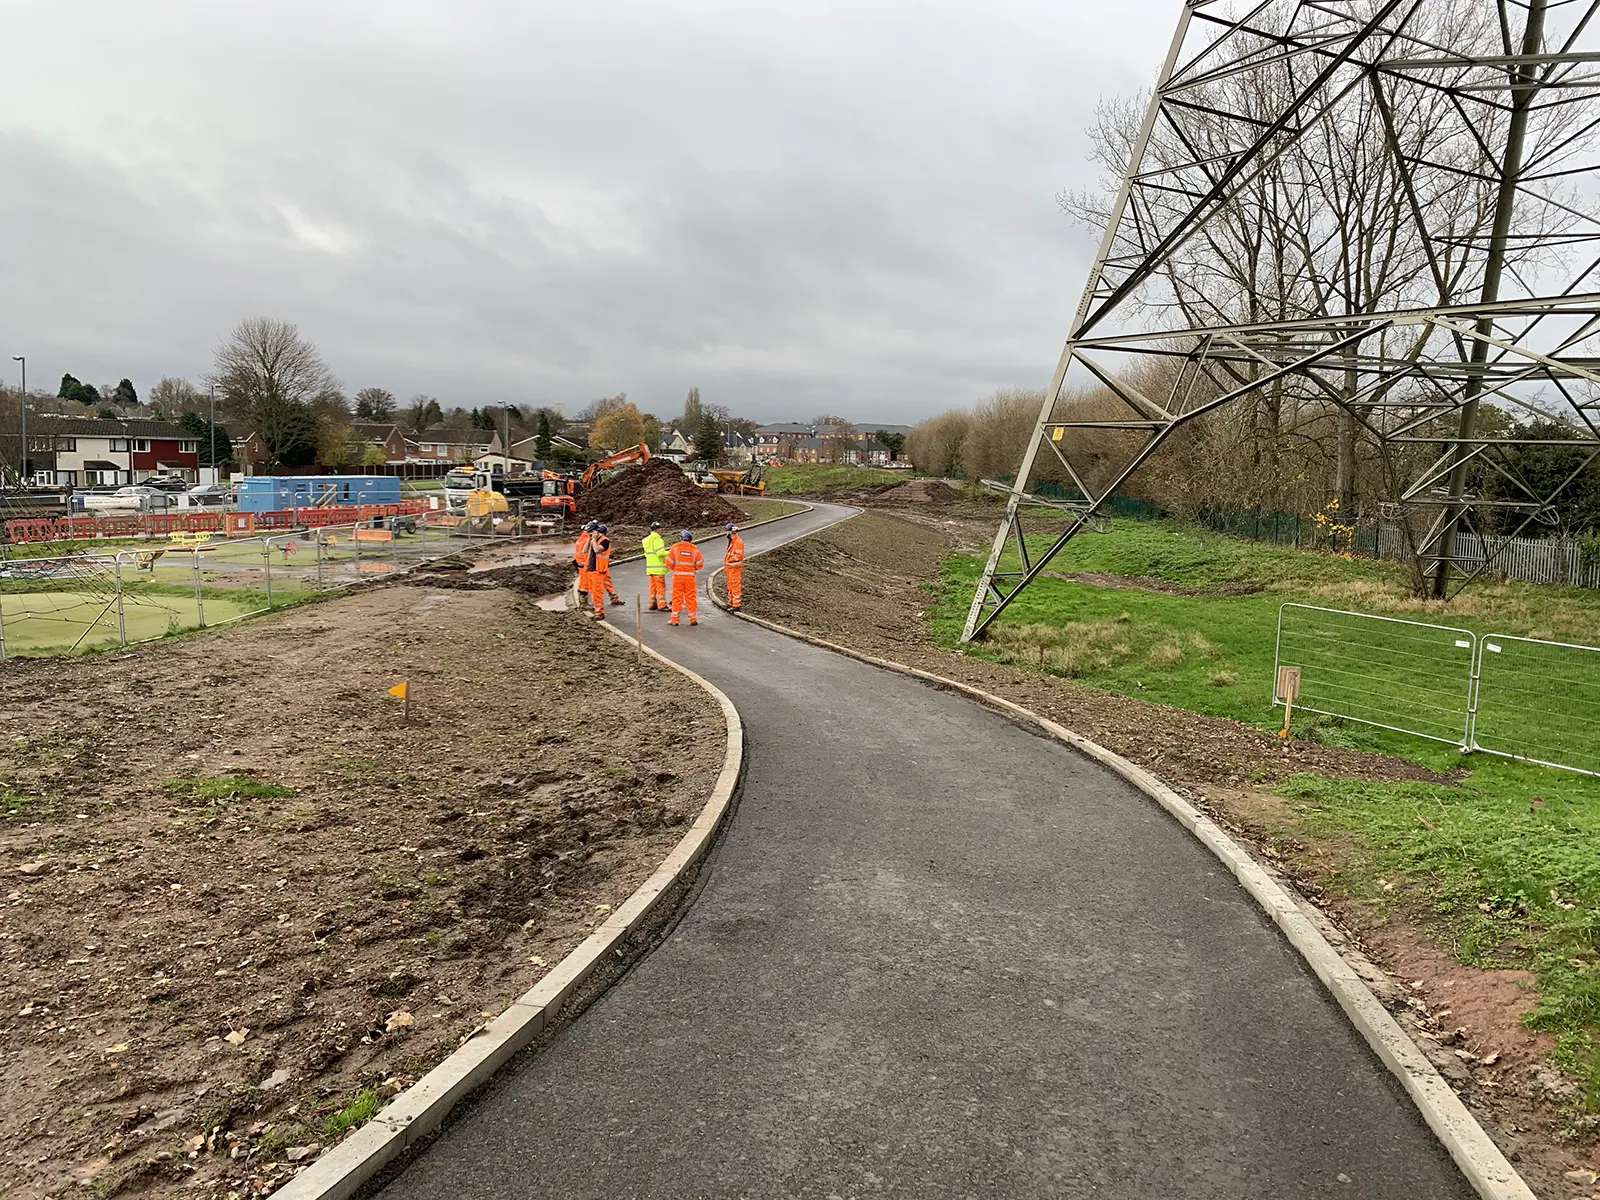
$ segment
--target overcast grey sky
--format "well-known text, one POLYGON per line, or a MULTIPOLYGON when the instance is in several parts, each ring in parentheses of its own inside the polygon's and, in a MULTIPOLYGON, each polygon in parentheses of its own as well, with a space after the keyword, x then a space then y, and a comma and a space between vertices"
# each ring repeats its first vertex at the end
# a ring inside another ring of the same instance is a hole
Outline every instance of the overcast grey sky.
POLYGON ((130 375, 143 393, 162 374, 203 375, 217 341, 241 318, 262 314, 296 322, 352 391, 372 384, 470 406, 499 401, 581 404, 620 390, 662 416, 677 412, 687 387, 757 419, 807 418, 821 411, 907 422, 1005 386, 1046 384, 1092 253, 1092 239, 1059 212, 1054 194, 1092 178, 1083 130, 1099 97, 1148 87, 1164 51, 1180 0, 583 0, 0 0, 5 36, 0 72, 0 363, 26 352, 31 383, 52 385, 65 370, 96 383, 130 375))

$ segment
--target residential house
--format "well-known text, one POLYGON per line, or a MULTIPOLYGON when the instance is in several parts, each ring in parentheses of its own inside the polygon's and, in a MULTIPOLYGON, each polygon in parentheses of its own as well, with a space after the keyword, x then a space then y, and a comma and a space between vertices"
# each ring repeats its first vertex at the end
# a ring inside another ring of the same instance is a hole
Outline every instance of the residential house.
POLYGON ((728 430, 723 435, 723 457, 729 466, 747 466, 754 460, 756 446, 754 439, 736 430, 728 430))
POLYGON ((477 456, 472 463, 477 470, 498 474, 508 474, 514 477, 538 470, 536 461, 530 458, 521 458, 514 453, 509 457, 497 449, 492 449, 477 456))
POLYGON ((241 465, 245 475, 254 473, 254 469, 265 463, 268 457, 263 440, 255 430, 241 437, 233 437, 230 441, 233 461, 241 465))
POLYGON ((482 437, 481 432, 475 429, 464 430, 448 426, 442 422, 435 422, 419 432, 407 442, 407 456, 413 460, 459 463, 476 460, 477 456, 489 452, 491 441, 482 437))
POLYGON ((799 464, 816 464, 823 460, 822 456, 829 443, 827 439, 809 436, 792 438, 781 444, 784 451, 781 459, 799 464))
POLYGON ((384 453, 384 463, 397 463, 406 461, 408 453, 407 441, 403 432, 397 424, 381 423, 353 422, 351 426, 354 437, 360 448, 358 453, 353 456, 357 461, 365 461, 365 452, 370 448, 378 448, 384 453))
POLYGON ((681 465, 693 459, 695 452, 694 442, 679 429, 675 427, 661 431, 657 451, 659 455, 681 465))
POLYGON ((816 432, 812 426, 792 423, 779 423, 756 428, 753 434, 753 455, 761 461, 783 461, 792 459, 796 442, 814 438, 816 432))
MULTIPOLYGON (((538 448, 538 435, 531 435, 513 441, 511 447, 512 457, 533 460, 541 459, 538 448)), ((581 454, 589 453, 588 449, 561 435, 552 435, 550 439, 552 450, 558 449, 581 454)), ((492 450, 498 446, 491 446, 492 450)))
POLYGON ((156 476, 176 475, 192 483, 198 480, 199 441, 190 432, 165 421, 61 417, 37 417, 29 425, 29 452, 37 484, 79 487, 135 484, 156 476))

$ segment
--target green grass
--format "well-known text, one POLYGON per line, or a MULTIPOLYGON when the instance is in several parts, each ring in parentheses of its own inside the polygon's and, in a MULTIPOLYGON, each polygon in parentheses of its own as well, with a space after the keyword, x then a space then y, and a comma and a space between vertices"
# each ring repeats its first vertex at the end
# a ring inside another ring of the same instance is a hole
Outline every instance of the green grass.
POLYGON ((186 800, 206 800, 250 798, 279 798, 293 795, 293 790, 284 785, 250 776, 225 775, 214 777, 184 777, 167 780, 162 789, 175 798, 186 800))
MULTIPOLYGON (((1095 574, 1154 579, 1192 589, 1247 585, 1262 589, 1250 594, 1177 595, 1136 587, 1112 587, 1045 576, 1029 587, 994 626, 987 641, 965 648, 976 655, 1033 666, 1110 690, 1267 727, 1281 725, 1281 709, 1272 703, 1272 678, 1279 609, 1288 602, 1497 633, 1588 644, 1600 627, 1600 593, 1514 583, 1477 585, 1448 605, 1412 598, 1406 573, 1392 564, 1341 558, 1242 541, 1171 522, 1117 522, 1110 534, 1078 537, 1050 566, 1052 574, 1095 574), (1226 672, 1238 682, 1219 686, 1212 679, 1226 672)), ((1337 647, 1322 658, 1351 672, 1377 715, 1404 707, 1412 716, 1423 702, 1442 708, 1459 701, 1455 684, 1466 677, 1466 655, 1450 637, 1379 623, 1358 623, 1349 635, 1375 650, 1360 659, 1339 658, 1337 647), (1425 652, 1437 657, 1413 672, 1402 667, 1425 652)), ((955 647, 982 564, 976 556, 959 555, 947 560, 931 615, 935 636, 955 647)), ((1368 748, 1400 753, 1439 768, 1457 760, 1453 748, 1376 730, 1344 734, 1368 748)), ((1304 628, 1307 646, 1328 619, 1310 624, 1290 610, 1304 628)), ((1562 696, 1567 718, 1576 698, 1562 696)))
MULTIPOLYGON (((54 589, 15 591, 8 586, 0 597, 0 619, 4 624, 6 656, 64 654, 88 630, 78 645, 78 652, 116 648, 120 643, 115 609, 106 607, 108 596, 54 589)), ((194 630, 200 625, 193 589, 154 590, 163 585, 144 585, 126 592, 123 611, 127 642, 133 643, 194 630)), ((207 590, 203 592, 206 623, 211 626, 266 607, 265 593, 207 590)), ((274 588, 274 606, 280 606, 306 598, 310 593, 299 591, 280 593, 274 588)))
MULTIPOLYGON (((1455 746, 1313 713, 1296 713, 1294 734, 1330 745, 1388 753, 1452 774, 1449 783, 1384 783, 1299 774, 1271 788, 1289 800, 1291 833, 1335 838, 1346 849, 1335 884, 1348 893, 1404 910, 1466 964, 1528 967, 1538 978, 1538 1005, 1528 1023, 1558 1036, 1559 1060, 1581 1078, 1591 1109, 1600 1110, 1600 778, 1483 754, 1463 756, 1455 746)), ((1088 573, 1154 579, 1186 588, 1259 585, 1254 593, 1187 595, 1046 577, 1035 582, 969 653, 1048 672, 1103 689, 1268 728, 1281 726, 1283 710, 1272 703, 1272 673, 1280 605, 1300 603, 1496 633, 1593 645, 1600 626, 1600 593, 1517 583, 1478 583, 1447 606, 1415 599, 1400 567, 1241 541, 1172 522, 1118 522, 1108 535, 1080 537, 1050 567, 1055 574, 1088 573)), ((1320 618, 1297 627, 1290 621, 1286 656, 1333 662, 1347 673, 1313 680, 1328 708, 1337 706, 1328 681, 1355 690, 1368 705, 1403 707, 1411 721, 1428 706, 1457 703, 1467 653, 1448 636, 1378 623, 1356 623, 1368 653, 1316 644, 1331 625, 1320 618)), ((1562 752, 1593 755, 1600 718, 1589 688, 1554 680, 1549 662, 1512 656, 1510 644, 1500 658, 1487 654, 1480 707, 1493 735, 1509 745, 1553 744, 1557 727, 1574 730, 1562 752)), ((974 555, 946 559, 929 616, 936 638, 954 649, 982 564, 974 555)))
POLYGON ((371 1119, 382 1107, 383 1099, 380 1093, 370 1088, 363 1088, 354 1094, 352 1098, 340 1108, 324 1117, 320 1125, 320 1131, 326 1141, 332 1141, 371 1119))
POLYGON ((56 806, 47 798, 19 792, 0 781, 0 822, 15 822, 22 823, 46 820, 55 814, 56 806))
POLYGON ((819 492, 859 487, 899 483, 910 477, 909 472, 888 470, 879 468, 850 466, 792 464, 769 466, 764 476, 769 494, 785 494, 819 492))

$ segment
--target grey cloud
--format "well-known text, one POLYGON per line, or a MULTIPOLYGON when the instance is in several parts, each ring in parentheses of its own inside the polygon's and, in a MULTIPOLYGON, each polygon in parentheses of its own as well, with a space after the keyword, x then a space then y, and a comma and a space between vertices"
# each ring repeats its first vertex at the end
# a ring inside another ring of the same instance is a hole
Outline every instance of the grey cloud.
POLYGON ((1000 386, 1041 383, 1051 369, 1092 248, 1054 207, 1054 192, 1088 178, 1082 129, 1100 95, 1143 87, 1162 52, 1177 0, 1116 5, 891 3, 736 6, 704 2, 569 5, 500 3, 97 3, 39 0, 19 21, 25 70, 0 84, 0 230, 8 247, 0 315, 2 348, 29 354, 33 379, 201 374, 215 343, 238 318, 264 313, 297 322, 352 388, 372 383, 470 405, 508 398, 569 404, 619 389, 666 414, 689 386, 754 417, 808 416, 822 408, 906 421, 1000 386))

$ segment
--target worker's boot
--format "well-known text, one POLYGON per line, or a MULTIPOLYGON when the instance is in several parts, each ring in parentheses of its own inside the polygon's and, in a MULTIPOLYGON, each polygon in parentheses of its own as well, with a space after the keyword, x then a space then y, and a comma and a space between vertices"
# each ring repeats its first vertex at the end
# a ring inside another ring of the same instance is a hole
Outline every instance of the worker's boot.
POLYGON ((611 597, 610 604, 613 606, 621 606, 625 604, 625 601, 618 597, 611 597))
POLYGON ((697 626, 698 622, 696 618, 691 617, 689 621, 689 626, 697 626))

